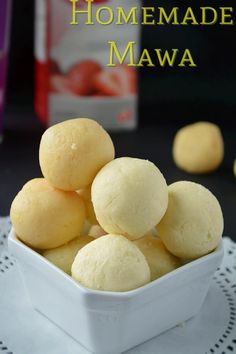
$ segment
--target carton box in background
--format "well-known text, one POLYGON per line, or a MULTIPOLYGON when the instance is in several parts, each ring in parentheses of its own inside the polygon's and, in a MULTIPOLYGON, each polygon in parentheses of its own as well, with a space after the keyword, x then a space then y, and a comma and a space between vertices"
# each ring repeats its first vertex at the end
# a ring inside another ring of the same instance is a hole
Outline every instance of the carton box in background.
MULTIPOLYGON (((80 15, 80 25, 71 25, 72 13, 72 3, 68 0, 36 0, 36 42, 35 46, 36 66, 36 94, 35 103, 36 111, 40 119, 48 126, 67 119, 78 117, 85 117, 94 118, 108 130, 119 130, 134 129, 137 125, 137 94, 138 88, 137 71, 132 67, 128 67, 125 63, 108 69, 110 49, 107 41, 117 41, 120 53, 123 53, 129 41, 137 42, 135 49, 137 55, 139 50, 140 34, 140 27, 127 24, 118 27, 115 23, 106 26, 97 24, 91 25, 84 25, 82 21, 87 19, 84 14, 80 15)), ((105 5, 115 10, 117 6, 123 7, 124 11, 129 14, 129 8, 140 5, 140 0, 106 0, 105 5)), ((94 15, 96 10, 104 4, 101 0, 94 0, 92 5, 94 15)), ((87 9, 88 5, 84 0, 80 0, 76 5, 82 9, 87 9)))
POLYGON ((11 4, 11 0, 1 0, 0 3, 0 142, 1 140, 3 124, 3 115, 5 96, 5 85, 7 69, 7 58, 9 38, 10 26, 10 18, 11 4))

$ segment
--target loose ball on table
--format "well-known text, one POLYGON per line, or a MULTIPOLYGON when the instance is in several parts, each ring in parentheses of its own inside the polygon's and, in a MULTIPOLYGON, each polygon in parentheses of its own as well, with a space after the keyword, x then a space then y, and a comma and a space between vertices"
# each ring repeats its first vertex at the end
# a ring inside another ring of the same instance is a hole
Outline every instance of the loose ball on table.
POLYGON ((46 130, 42 137, 40 145, 39 157, 41 169, 44 176, 54 187, 67 191, 75 191, 90 185, 98 171, 107 163, 114 158, 114 147, 111 139, 107 132, 94 120, 83 118, 79 118, 62 122, 51 127, 46 130))
POLYGON ((147 261, 142 253, 135 244, 124 237, 119 235, 105 235, 93 241, 81 249, 78 253, 72 265, 72 277, 84 286, 95 290, 112 291, 122 292, 132 290, 147 284, 150 280, 150 270, 147 261))
POLYGON ((76 255, 77 255, 78 251, 81 249, 90 242, 94 240, 92 237, 88 236, 79 236, 68 243, 59 247, 49 250, 43 251, 42 255, 46 258, 52 263, 65 272, 69 274, 71 274, 71 267, 76 255))
POLYGON ((207 189, 201 185, 196 183, 185 181, 181 181, 172 184, 168 187, 169 193, 169 204, 165 215, 157 226, 158 234, 166 247, 170 252, 178 257, 185 259, 194 259, 207 254, 215 249, 220 242, 223 231, 223 217, 220 205, 215 196, 207 189))
POLYGON ((10 214, 12 224, 17 235, 22 241, 33 248, 42 249, 51 249, 62 245, 70 241, 79 235, 85 219, 85 209, 83 201, 76 192, 65 192, 54 188, 43 178, 34 179, 25 184, 25 185, 12 202, 10 214))
POLYGON ((154 280, 172 271, 181 266, 180 260, 169 252, 166 248, 161 240, 153 237, 153 236, 149 235, 133 242, 138 246, 138 247, 144 255, 147 261, 150 268, 151 274, 151 280, 154 280))
POLYGON ((198 122, 184 127, 178 131, 175 137, 173 147, 173 157, 176 164, 179 168, 191 173, 201 174, 210 172, 216 169, 222 162, 224 154, 224 144, 221 132, 217 125, 207 122, 198 122))
POLYGON ((168 200, 168 194, 166 182, 163 176, 157 167, 152 163, 148 161, 135 158, 123 157, 112 161, 102 168, 95 178, 92 187, 92 200, 97 220, 102 228, 108 233, 121 234, 132 240, 140 238, 153 228, 162 218, 167 208, 168 200))

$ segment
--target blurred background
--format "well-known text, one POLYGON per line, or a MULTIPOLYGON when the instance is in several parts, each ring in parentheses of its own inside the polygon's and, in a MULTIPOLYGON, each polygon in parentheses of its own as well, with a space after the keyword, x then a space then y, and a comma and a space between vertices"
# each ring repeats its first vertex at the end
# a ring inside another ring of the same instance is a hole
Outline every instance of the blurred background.
MULTIPOLYGON (((176 48, 182 49, 189 48, 198 64, 198 68, 158 68, 142 68, 139 72, 138 128, 130 131, 111 133, 116 147, 117 156, 126 155, 149 159, 158 165, 169 183, 178 180, 191 180, 201 183, 210 189, 218 198, 222 206, 225 218, 225 234, 236 240, 236 233, 235 202, 236 198, 235 178, 233 172, 233 163, 236 156, 236 136, 235 132, 236 102, 236 53, 235 26, 161 26, 147 26, 142 28, 141 41, 141 46, 148 49, 159 48, 167 49, 176 48), (210 174, 204 175, 190 175, 178 169, 175 165, 172 158, 172 143, 175 134, 180 127, 199 120, 205 120, 214 122, 219 125, 222 131, 225 143, 225 158, 218 170, 210 174)), ((3 140, 0 146, 0 215, 8 215, 11 201, 17 192, 27 180, 41 175, 38 163, 38 145, 44 128, 34 111, 35 81, 34 40, 35 36, 35 5, 34 1, 22 0, 13 2, 11 28, 10 47, 3 133, 3 140)), ((167 9, 176 6, 181 6, 181 11, 190 6, 198 12, 199 7, 203 6, 203 2, 188 1, 180 4, 176 1, 172 1, 167 4, 163 1, 158 1, 157 6, 163 6, 167 9)), ((143 6, 154 6, 153 1, 143 1, 143 6)), ((225 0, 223 6, 233 6, 233 1, 225 0)), ((217 6, 214 1, 209 0, 206 6, 217 6)))
MULTIPOLYGON (((235 99, 236 69, 235 61, 236 57, 235 26, 213 26, 147 26, 142 28, 142 47, 150 49, 157 48, 189 48, 198 64, 198 68, 143 68, 140 72, 140 90, 139 101, 141 106, 148 106, 153 105, 155 109, 155 115, 140 115, 140 124, 155 120, 178 119, 194 120, 205 119, 235 119, 236 105, 235 99)), ((20 104, 29 108, 33 109, 34 91, 34 59, 33 55, 34 45, 34 1, 22 0, 13 4, 13 13, 8 88, 7 101, 8 105, 20 104)), ((190 5, 198 13, 197 9, 202 6, 201 2, 188 1, 180 4, 183 11, 190 5)), ((172 1, 166 6, 166 2, 159 0, 157 6, 163 6, 167 9, 179 5, 179 1, 172 1)), ((144 0, 143 6, 154 6, 153 1, 144 0)), ((223 6, 233 6, 233 1, 225 0, 223 6)), ((217 6, 214 1, 208 0, 207 6, 217 6)))

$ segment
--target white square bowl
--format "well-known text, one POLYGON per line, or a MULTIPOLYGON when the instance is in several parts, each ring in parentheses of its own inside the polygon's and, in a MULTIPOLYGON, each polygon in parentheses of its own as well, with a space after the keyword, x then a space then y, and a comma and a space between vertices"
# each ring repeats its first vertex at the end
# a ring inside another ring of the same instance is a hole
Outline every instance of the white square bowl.
POLYGON ((97 354, 119 354, 163 332, 192 317, 198 313, 209 289, 212 276, 223 259, 223 247, 222 242, 214 252, 197 260, 193 261, 158 279, 138 289, 126 292, 108 292, 96 291, 85 288, 33 250, 28 247, 17 238, 12 229, 9 236, 9 250, 18 261, 19 267, 34 308, 43 314, 90 351, 97 354))

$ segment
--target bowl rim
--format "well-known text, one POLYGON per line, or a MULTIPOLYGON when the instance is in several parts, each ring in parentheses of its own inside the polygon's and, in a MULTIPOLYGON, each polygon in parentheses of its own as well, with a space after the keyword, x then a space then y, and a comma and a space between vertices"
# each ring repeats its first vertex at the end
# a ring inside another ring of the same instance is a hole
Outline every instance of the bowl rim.
POLYGON ((222 238, 215 250, 206 255, 182 265, 178 268, 138 288, 132 290, 121 292, 98 290, 87 288, 75 280, 70 275, 66 273, 48 260, 35 250, 31 248, 22 242, 17 236, 15 232, 13 227, 12 227, 9 234, 8 241, 16 245, 32 255, 51 268, 73 284, 75 286, 85 295, 91 294, 90 295, 98 296, 105 299, 106 297, 120 299, 124 298, 128 299, 138 295, 144 291, 147 291, 160 284, 160 285, 167 280, 178 274, 182 273, 195 268, 199 265, 210 261, 216 258, 223 258, 224 252, 223 242, 222 238))

